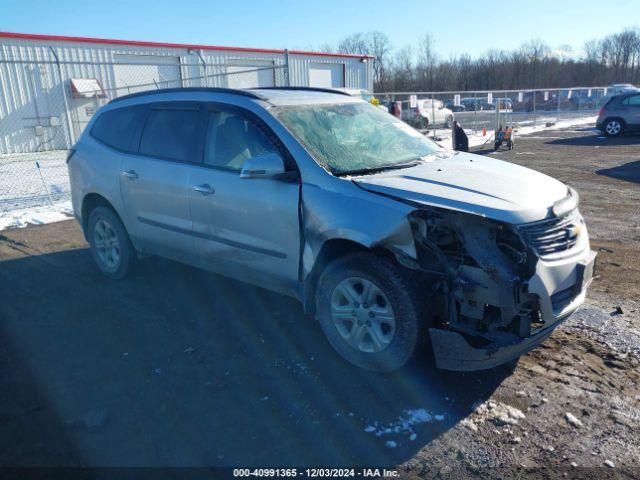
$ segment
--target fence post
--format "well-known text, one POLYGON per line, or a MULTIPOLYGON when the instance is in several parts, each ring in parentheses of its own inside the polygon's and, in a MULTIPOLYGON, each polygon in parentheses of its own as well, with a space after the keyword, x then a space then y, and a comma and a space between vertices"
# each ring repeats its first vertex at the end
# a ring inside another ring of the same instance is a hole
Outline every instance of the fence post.
POLYGON ((36 161, 36 166, 43 185, 47 194, 50 204, 52 207, 54 205, 49 189, 44 178, 42 174, 40 165, 38 161, 36 161))
POLYGON ((582 89, 579 89, 578 92, 578 116, 579 116, 581 108, 581 96, 582 89))
POLYGON ((71 122, 70 115, 71 113, 69 107, 63 78, 62 71, 60 63, 59 58, 54 49, 50 46, 49 48, 55 60, 59 77, 62 96, 63 98, 63 105, 65 110, 64 114, 65 116, 67 127, 67 149, 71 148, 74 141, 75 136, 73 130, 73 126, 71 122))
POLYGON ((477 130, 477 92, 474 92, 474 131, 477 135, 478 128, 477 130))
POLYGON ((284 69, 285 85, 286 87, 290 87, 290 70, 289 57, 289 53, 288 49, 284 49, 284 63, 285 61, 284 69))
POLYGON ((433 132, 433 136, 434 142, 436 139, 436 131, 435 124, 436 126, 435 115, 435 111, 434 96, 435 95, 431 94, 432 106, 432 116, 433 132))
POLYGON ((197 54, 202 64, 204 72, 202 86, 207 87, 208 85, 207 68, 207 64, 203 57, 201 53, 201 50, 197 49, 197 54))

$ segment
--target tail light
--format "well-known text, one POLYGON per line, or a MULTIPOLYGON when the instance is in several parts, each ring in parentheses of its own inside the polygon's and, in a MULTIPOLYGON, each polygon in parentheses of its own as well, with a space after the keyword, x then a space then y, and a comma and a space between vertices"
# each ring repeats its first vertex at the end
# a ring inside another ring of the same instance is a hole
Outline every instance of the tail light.
POLYGON ((599 111, 598 116, 603 116, 604 114, 605 107, 603 107, 605 106, 601 107, 599 111))

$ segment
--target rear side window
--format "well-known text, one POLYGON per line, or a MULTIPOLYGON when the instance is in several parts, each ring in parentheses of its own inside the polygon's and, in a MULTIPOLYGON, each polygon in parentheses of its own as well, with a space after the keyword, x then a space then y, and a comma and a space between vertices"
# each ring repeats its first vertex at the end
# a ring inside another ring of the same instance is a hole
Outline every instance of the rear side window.
POLYGON ((198 109, 175 109, 163 108, 152 110, 149 114, 141 136, 139 150, 140 154, 147 155, 185 162, 197 162, 196 153, 199 137, 200 121, 201 117, 198 109))
POLYGON ((131 140, 145 107, 144 105, 119 108, 102 113, 96 120, 90 132, 92 136, 101 142, 113 148, 123 151, 129 151, 131 140))
POLYGON ((627 97, 622 103, 626 105, 629 105, 640 106, 640 95, 632 95, 634 96, 627 97))

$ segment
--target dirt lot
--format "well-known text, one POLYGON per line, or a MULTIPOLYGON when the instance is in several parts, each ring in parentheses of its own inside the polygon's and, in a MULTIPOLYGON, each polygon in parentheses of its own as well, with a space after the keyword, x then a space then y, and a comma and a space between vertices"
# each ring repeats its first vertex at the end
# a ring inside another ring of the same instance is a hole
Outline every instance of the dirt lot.
POLYGON ((515 151, 492 154, 554 175, 578 188, 595 247, 600 253, 598 271, 587 305, 555 332, 543 346, 509 366, 482 373, 458 374, 435 371, 427 358, 419 359, 400 375, 380 376, 353 369, 337 358, 294 300, 161 259, 145 259, 132 276, 121 282, 107 281, 96 270, 78 226, 72 221, 0 232, 0 466, 355 466, 398 466, 405 477, 452 476, 514 477, 529 474, 551 478, 563 475, 594 478, 640 476, 640 150, 637 137, 606 141, 588 130, 550 131, 519 140, 515 151))

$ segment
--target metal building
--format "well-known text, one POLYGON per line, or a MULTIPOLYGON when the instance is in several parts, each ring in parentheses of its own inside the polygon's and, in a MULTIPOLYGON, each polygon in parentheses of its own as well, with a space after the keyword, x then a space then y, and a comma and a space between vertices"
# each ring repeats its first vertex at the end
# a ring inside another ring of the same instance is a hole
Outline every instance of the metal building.
POLYGON ((67 149, 73 144, 97 108, 117 96, 143 90, 170 87, 210 86, 240 88, 275 86, 302 86, 359 88, 372 91, 373 82, 372 57, 368 56, 271 49, 210 46, 9 33, 0 32, 0 154, 15 154, 67 149))

